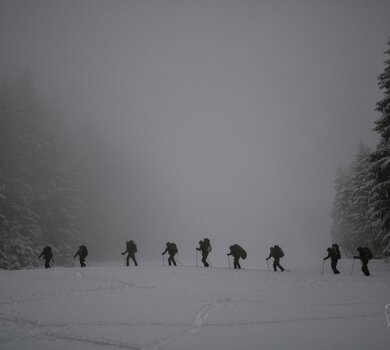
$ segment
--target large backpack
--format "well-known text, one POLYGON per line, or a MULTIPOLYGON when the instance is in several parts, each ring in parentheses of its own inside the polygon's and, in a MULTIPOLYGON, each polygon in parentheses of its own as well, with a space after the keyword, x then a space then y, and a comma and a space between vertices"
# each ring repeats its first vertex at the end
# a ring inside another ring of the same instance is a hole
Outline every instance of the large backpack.
POLYGON ((178 253, 178 251, 177 247, 175 243, 170 243, 168 250, 168 252, 173 254, 178 253))
POLYGON ((280 247, 276 245, 274 248, 274 253, 275 257, 280 258, 284 257, 284 253, 280 247))
POLYGON ((247 257, 247 253, 241 246, 240 249, 241 247, 240 254, 241 258, 245 260, 247 257))
POLYGON ((79 249, 80 249, 80 253, 85 257, 88 256, 88 251, 86 246, 85 245, 81 245, 79 249))
POLYGON ((236 252, 237 252, 238 256, 244 260, 247 258, 247 253, 242 247, 237 244, 236 244, 232 246, 232 250, 236 252))
POLYGON ((129 252, 135 252, 133 253, 137 252, 137 247, 133 240, 129 241, 127 241, 126 244, 126 250, 129 252))
POLYGON ((48 246, 43 249, 43 253, 44 257, 51 257, 53 255, 52 252, 52 248, 49 246, 48 246))
POLYGON ((341 259, 341 253, 338 245, 337 244, 333 244, 332 247, 334 254, 336 258, 337 259, 341 259))
POLYGON ((371 251, 368 247, 364 247, 363 250, 364 256, 369 260, 371 260, 373 257, 373 255, 371 251))
POLYGON ((209 254, 212 250, 212 248, 210 242, 208 238, 206 238, 203 240, 205 249, 209 254))

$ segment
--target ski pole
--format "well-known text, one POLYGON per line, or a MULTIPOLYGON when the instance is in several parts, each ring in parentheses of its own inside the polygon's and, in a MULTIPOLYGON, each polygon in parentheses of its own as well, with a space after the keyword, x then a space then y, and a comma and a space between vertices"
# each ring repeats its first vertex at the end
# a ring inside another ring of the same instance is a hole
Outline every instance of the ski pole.
POLYGON ((269 264, 267 259, 266 259, 268 271, 270 272, 269 264))
POLYGON ((229 260, 229 255, 227 255, 228 263, 229 269, 231 269, 230 258, 229 260))
POLYGON ((184 266, 184 265, 180 260, 176 259, 174 260, 182 266, 184 266))
POLYGON ((324 273, 324 266, 325 260, 323 260, 322 268, 321 275, 325 274, 324 273))
POLYGON ((126 266, 125 256, 123 256, 124 266, 126 266))
POLYGON ((196 251, 196 267, 198 267, 198 254, 196 249, 195 253, 196 251))
POLYGON ((207 261, 212 268, 213 266, 208 258, 207 261))
POLYGON ((164 254, 163 256, 162 254, 162 258, 163 266, 165 266, 164 254))
POLYGON ((351 275, 352 275, 354 267, 355 259, 354 257, 351 271, 351 275))

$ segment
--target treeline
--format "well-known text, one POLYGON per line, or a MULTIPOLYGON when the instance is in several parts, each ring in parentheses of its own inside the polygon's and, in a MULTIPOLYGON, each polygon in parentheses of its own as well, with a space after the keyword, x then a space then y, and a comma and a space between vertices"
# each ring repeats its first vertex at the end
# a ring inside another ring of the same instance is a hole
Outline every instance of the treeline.
MULTIPOLYGON (((47 245, 52 246, 58 263, 65 263, 74 254, 77 247, 87 241, 91 247, 108 247, 108 237, 110 223, 101 206, 97 205, 96 194, 100 192, 97 184, 93 180, 93 174, 98 167, 90 168, 88 173, 84 169, 91 166, 91 154, 95 154, 94 160, 99 159, 99 149, 88 150, 82 147, 87 135, 78 135, 75 141, 64 127, 57 112, 47 107, 44 100, 38 95, 32 83, 29 73, 25 72, 11 81, 4 82, 0 94, 0 268, 11 269, 30 267, 39 264, 37 258, 43 247, 47 245), (89 186, 84 186, 87 181, 89 186)), ((90 143, 94 146, 93 140, 89 139, 90 143)))
MULTIPOLYGON (((384 72, 378 76, 378 85, 385 95, 376 105, 376 110, 380 113, 380 117, 375 122, 375 130, 379 135, 379 143, 373 151, 363 145, 359 146, 355 159, 350 166, 338 170, 335 181, 335 197, 332 215, 333 222, 331 234, 334 241, 338 243, 347 253, 353 254, 358 246, 369 246, 377 257, 390 255, 390 59, 386 59, 384 72)), ((390 57, 390 50, 386 50, 386 55, 390 57)))

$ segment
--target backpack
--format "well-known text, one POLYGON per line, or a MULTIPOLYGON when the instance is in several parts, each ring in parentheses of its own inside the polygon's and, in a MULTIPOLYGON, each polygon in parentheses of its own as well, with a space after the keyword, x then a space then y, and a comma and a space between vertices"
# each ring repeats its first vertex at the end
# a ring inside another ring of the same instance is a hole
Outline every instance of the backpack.
POLYGON ((203 241, 204 246, 206 251, 209 253, 213 250, 212 249, 210 242, 208 238, 205 238, 203 241))
POLYGON ((48 246, 44 248, 43 251, 43 255, 46 257, 51 257, 53 255, 52 252, 52 248, 49 246, 48 246))
POLYGON ((80 252, 83 256, 84 254, 84 257, 88 256, 88 251, 86 246, 85 245, 81 245, 79 249, 80 249, 80 252))
MULTIPOLYGON (((231 249, 232 252, 237 253, 238 256, 244 260, 247 258, 247 253, 242 247, 237 244, 236 244, 232 246, 231 249)), ((233 255, 234 257, 234 254, 233 255)))
POLYGON ((336 259, 341 259, 341 253, 338 245, 337 244, 333 244, 332 247, 336 259))
POLYGON ((280 247, 279 246, 275 246, 274 249, 274 253, 275 257, 280 258, 284 257, 284 253, 280 247))
POLYGON ((127 241, 126 244, 126 250, 129 252, 135 252, 133 253, 137 252, 137 247, 133 240, 129 241, 127 241))
POLYGON ((369 260, 371 260, 373 257, 373 255, 371 251, 368 247, 364 247, 363 250, 364 256, 369 260))
POLYGON ((178 253, 178 251, 177 247, 175 243, 170 243, 169 250, 170 253, 178 253))
POLYGON ((240 255, 243 260, 245 260, 247 257, 247 253, 241 246, 240 249, 241 247, 240 251, 240 255))

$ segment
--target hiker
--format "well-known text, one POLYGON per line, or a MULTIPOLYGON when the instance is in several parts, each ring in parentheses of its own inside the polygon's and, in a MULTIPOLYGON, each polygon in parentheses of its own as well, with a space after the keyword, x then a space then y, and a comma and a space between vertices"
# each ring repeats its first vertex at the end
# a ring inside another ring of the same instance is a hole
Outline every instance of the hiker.
POLYGON ((85 261, 86 256, 87 258, 88 252, 87 247, 85 245, 81 245, 78 250, 74 256, 74 260, 78 255, 79 257, 80 265, 81 267, 85 267, 86 266, 85 261))
POLYGON ((240 246, 237 244, 235 244, 229 247, 230 251, 231 252, 226 255, 228 256, 232 255, 234 258, 234 269, 241 269, 241 267, 239 261, 240 258, 245 259, 246 259, 247 255, 246 251, 240 246))
POLYGON ((326 256, 328 257, 323 258, 324 261, 330 258, 331 260, 331 267, 334 274, 338 274, 340 273, 337 268, 337 265, 338 261, 341 257, 340 251, 338 246, 337 244, 333 244, 332 247, 327 248, 328 255, 326 256))
POLYGON ((210 242, 208 238, 206 238, 202 241, 199 241, 199 247, 196 248, 196 250, 201 251, 202 255, 202 261, 205 267, 209 267, 209 263, 207 261, 208 256, 212 249, 210 242))
POLYGON ((40 259, 43 255, 45 261, 45 265, 44 265, 46 269, 51 267, 50 264, 50 260, 54 259, 53 258, 52 248, 49 246, 48 246, 44 248, 42 252, 39 256, 38 258, 40 259))
POLYGON ((362 263, 362 265, 361 269, 363 272, 365 276, 370 276, 370 273, 368 269, 368 264, 369 260, 371 260, 373 256, 369 248, 367 247, 361 248, 363 247, 358 247, 357 250, 360 253, 358 254, 360 255, 352 257, 355 259, 360 259, 362 263))
POLYGON ((126 266, 129 266, 129 262, 130 258, 132 259, 136 267, 138 265, 134 255, 137 251, 137 247, 134 241, 132 240, 126 242, 126 251, 122 253, 121 254, 121 255, 128 254, 126 258, 126 266))
POLYGON ((178 250, 176 245, 175 243, 167 242, 166 244, 166 248, 162 254, 163 255, 165 255, 167 252, 169 256, 168 261, 169 267, 173 263, 174 266, 176 266, 176 262, 174 258, 174 257, 177 252, 178 255, 178 250))
POLYGON ((281 271, 284 271, 284 269, 280 264, 280 257, 281 259, 284 255, 284 253, 281 248, 277 245, 274 245, 276 246, 270 248, 270 253, 268 257, 267 259, 266 257, 267 262, 272 256, 274 258, 273 267, 274 271, 276 272, 278 267, 281 271))

